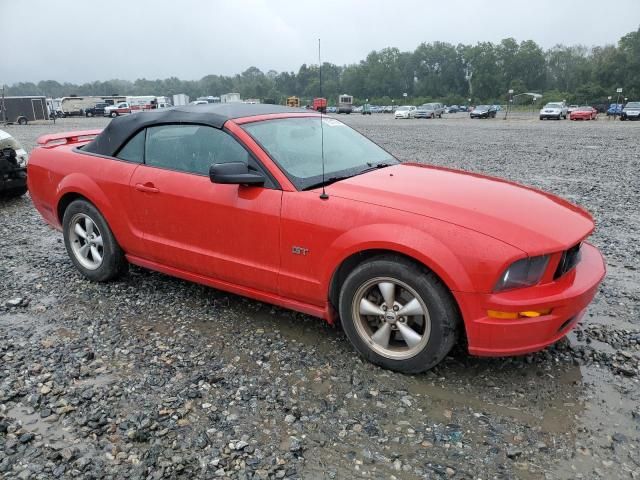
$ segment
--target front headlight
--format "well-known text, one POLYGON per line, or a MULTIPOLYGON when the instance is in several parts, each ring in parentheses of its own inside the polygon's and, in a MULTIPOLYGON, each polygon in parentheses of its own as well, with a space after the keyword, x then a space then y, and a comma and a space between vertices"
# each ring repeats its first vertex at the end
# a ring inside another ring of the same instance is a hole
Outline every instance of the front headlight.
POLYGON ((529 257, 519 260, 510 265, 501 276, 494 289, 497 292, 517 288, 527 287, 537 284, 541 279, 547 267, 549 259, 548 254, 543 256, 529 257))
POLYGON ((18 166, 22 168, 26 167, 28 162, 28 155, 26 151, 21 148, 16 150, 16 157, 18 166))

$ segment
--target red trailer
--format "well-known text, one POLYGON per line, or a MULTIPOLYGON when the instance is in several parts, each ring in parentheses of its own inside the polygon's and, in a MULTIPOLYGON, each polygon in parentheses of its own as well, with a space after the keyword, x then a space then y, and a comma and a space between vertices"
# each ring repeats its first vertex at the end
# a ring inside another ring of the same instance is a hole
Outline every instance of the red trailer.
POLYGON ((326 98, 314 98, 313 103, 313 110, 315 110, 322 113, 326 113, 327 109, 327 102, 326 98))

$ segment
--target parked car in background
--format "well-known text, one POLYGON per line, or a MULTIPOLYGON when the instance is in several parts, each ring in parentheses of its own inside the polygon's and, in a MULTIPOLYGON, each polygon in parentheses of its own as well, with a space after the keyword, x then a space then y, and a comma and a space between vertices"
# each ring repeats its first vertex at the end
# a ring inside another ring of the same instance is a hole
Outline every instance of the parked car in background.
POLYGON ((327 113, 337 113, 337 108, 334 106, 328 106, 327 109, 327 113))
POLYGON ((628 102, 625 106, 620 116, 620 120, 640 120, 640 102, 628 102))
POLYGON ((602 103, 595 103, 597 104, 592 104, 593 108, 595 108, 598 112, 599 113, 606 113, 606 112, 608 108, 608 104, 602 103))
POLYGON ((566 104, 562 102, 549 102, 540 110, 539 115, 540 120, 549 119, 554 119, 558 120, 562 119, 566 119, 568 115, 566 104))
POLYGON ((9 197, 21 196, 27 192, 27 170, 28 154, 17 140, 7 132, 0 130, 0 196, 9 197))
POLYGON ((567 111, 569 114, 575 110, 579 108, 579 106, 577 105, 570 105, 567 107, 567 111))
POLYGON ((394 114, 394 119, 410 119, 415 117, 416 110, 417 110, 415 106, 401 106, 396 109, 396 110, 394 114))
POLYGON ((469 107, 466 106, 466 105, 462 105, 458 107, 458 112, 468 112, 469 107))
POLYGON ((433 104, 424 104, 416 108, 415 114, 415 118, 426 118, 433 119, 437 117, 441 117, 441 113, 439 116, 433 104))
POLYGON ((100 116, 104 116, 105 110, 105 108, 110 106, 110 104, 106 103, 98 103, 94 105, 85 109, 85 116, 87 117, 100 116))
POLYGON ((597 119, 597 114, 598 114, 597 110, 590 106, 580 106, 573 109, 573 110, 569 115, 569 120, 593 120, 597 119))
POLYGON ((608 110, 607 108, 606 115, 609 116, 619 116, 621 115, 624 108, 624 104, 610 104, 608 110))
POLYGON ((393 106, 389 105, 383 107, 383 113, 393 113, 394 110, 393 106))
POLYGON ((111 117, 114 118, 118 116, 132 113, 131 105, 127 102, 120 102, 115 105, 111 105, 104 108, 103 116, 111 117))
POLYGON ((493 105, 477 105, 470 113, 470 118, 495 118, 497 111, 493 105))
POLYGON ((371 115, 371 105, 369 104, 365 104, 361 107, 361 111, 362 115, 371 115))
POLYGON ((457 113, 459 110, 459 106, 455 105, 454 105, 447 107, 447 113, 457 113))
POLYGON ((445 110, 443 104, 439 103, 428 103, 423 105, 432 108, 438 118, 442 118, 442 114, 443 115, 445 110))

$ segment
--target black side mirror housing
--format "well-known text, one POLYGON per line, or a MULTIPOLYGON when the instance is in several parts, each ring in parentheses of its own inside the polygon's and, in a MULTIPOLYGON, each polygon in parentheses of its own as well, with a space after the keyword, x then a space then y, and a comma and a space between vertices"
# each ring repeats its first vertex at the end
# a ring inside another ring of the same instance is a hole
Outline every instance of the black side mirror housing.
POLYGON ((263 185, 265 182, 265 178, 262 174, 255 172, 250 172, 247 164, 240 162, 231 162, 227 163, 220 163, 211 165, 209 171, 209 176, 212 183, 225 184, 252 185, 263 185))

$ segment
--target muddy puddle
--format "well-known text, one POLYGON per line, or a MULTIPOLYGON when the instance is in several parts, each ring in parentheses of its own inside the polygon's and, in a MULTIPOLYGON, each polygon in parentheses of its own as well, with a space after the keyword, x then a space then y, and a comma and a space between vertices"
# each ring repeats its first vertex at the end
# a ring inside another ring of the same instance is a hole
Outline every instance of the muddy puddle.
POLYGON ((47 421, 47 419, 42 419, 38 413, 31 408, 18 404, 6 412, 6 416, 17 420, 25 430, 42 436, 43 443, 56 449, 61 449, 70 446, 74 443, 75 437, 65 429, 60 421, 47 421))

